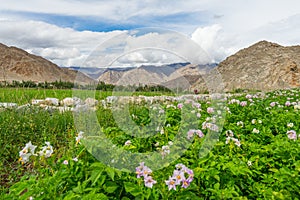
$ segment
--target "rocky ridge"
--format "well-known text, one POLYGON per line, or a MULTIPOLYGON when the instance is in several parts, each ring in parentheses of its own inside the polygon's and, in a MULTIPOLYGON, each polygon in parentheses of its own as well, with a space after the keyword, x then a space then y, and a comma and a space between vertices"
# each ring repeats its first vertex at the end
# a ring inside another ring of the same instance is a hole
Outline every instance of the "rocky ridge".
POLYGON ((68 68, 60 68, 55 64, 39 56, 34 55, 16 47, 9 47, 0 43, 0 81, 5 81, 10 82, 14 80, 17 81, 26 81, 43 82, 65 81, 74 82, 75 78, 77 83, 83 84, 87 84, 93 82, 94 80, 83 74, 68 68))

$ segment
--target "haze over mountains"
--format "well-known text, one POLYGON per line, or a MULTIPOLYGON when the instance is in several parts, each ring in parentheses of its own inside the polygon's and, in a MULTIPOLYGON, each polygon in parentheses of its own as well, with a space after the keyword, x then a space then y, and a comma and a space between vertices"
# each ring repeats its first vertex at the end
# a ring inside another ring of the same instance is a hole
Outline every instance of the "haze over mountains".
POLYGON ((209 77, 208 74, 211 70, 216 70, 220 73, 226 92, 237 88, 267 90, 291 87, 299 87, 300 83, 300 73, 298 67, 300 64, 300 46, 296 46, 284 47, 277 44, 265 41, 261 41, 251 46, 241 50, 218 64, 198 65, 193 65, 189 63, 176 63, 159 66, 149 65, 143 65, 137 68, 132 67, 126 68, 79 68, 75 67, 71 68, 66 68, 60 67, 41 57, 30 54, 23 50, 15 47, 10 47, 0 44, 0 81, 10 81, 15 80, 20 81, 25 80, 31 80, 37 82, 51 82, 60 80, 73 82, 76 77, 76 82, 87 84, 97 81, 101 81, 109 84, 122 85, 137 85, 142 84, 153 85, 157 84, 166 86, 172 88, 180 87, 187 90, 192 90, 196 89, 202 91, 208 90, 203 78, 204 77, 208 80, 212 80, 216 77, 209 77))

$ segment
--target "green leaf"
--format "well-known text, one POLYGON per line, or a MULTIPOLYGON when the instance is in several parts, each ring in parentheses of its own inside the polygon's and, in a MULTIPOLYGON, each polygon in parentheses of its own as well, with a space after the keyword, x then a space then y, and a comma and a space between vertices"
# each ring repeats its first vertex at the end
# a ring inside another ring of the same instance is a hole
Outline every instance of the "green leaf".
POLYGON ((133 196, 137 196, 141 194, 142 194, 142 192, 138 185, 135 184, 130 182, 125 182, 124 185, 126 192, 127 192, 133 195, 133 196))
POLYGON ((113 168, 107 167, 106 170, 107 173, 110 178, 114 181, 115 171, 113 168))
POLYGON ((106 183, 105 182, 104 189, 105 191, 109 193, 113 193, 118 187, 118 185, 114 182, 110 181, 106 183))
POLYGON ((83 198, 81 199, 86 200, 90 200, 94 199, 101 200, 107 200, 109 199, 105 194, 101 193, 96 194, 93 192, 92 192, 87 195, 83 196, 83 198))
POLYGON ((216 183, 214 186, 214 188, 215 190, 219 190, 220 184, 221 183, 216 183))
POLYGON ((101 176, 103 171, 103 169, 99 170, 94 170, 92 173, 90 178, 92 182, 92 186, 94 186, 101 176))
POLYGON ((220 179, 219 175, 214 175, 213 177, 219 182, 220 182, 220 179))

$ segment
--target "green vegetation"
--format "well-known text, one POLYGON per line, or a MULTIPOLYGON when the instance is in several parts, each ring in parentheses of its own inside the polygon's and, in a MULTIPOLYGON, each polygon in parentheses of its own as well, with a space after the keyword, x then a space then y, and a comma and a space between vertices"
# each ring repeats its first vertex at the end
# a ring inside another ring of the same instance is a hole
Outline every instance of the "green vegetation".
MULTIPOLYGON (((211 100, 203 101, 162 102, 159 108, 156 104, 149 107, 143 102, 128 104, 130 116, 121 110, 118 114, 122 122, 116 122, 111 108, 102 106, 100 102, 96 111, 97 119, 106 138, 119 148, 134 153, 158 152, 161 156, 159 162, 172 156, 173 152, 185 142, 191 142, 186 152, 179 158, 159 170, 155 170, 150 174, 156 182, 152 188, 145 186, 143 177, 138 178, 134 172, 118 170, 105 165, 92 156, 84 145, 98 140, 88 141, 88 130, 76 130, 72 111, 62 112, 45 110, 39 107, 33 107, 26 109, 1 109, 0 114, 0 183, 0 199, 56 199, 214 199, 300 199, 300 193, 300 120, 300 90, 295 90, 269 92, 262 96, 251 94, 227 98, 225 110, 218 106, 222 99, 213 104, 211 100), (186 188, 176 184, 176 189, 169 190, 165 182, 174 173, 175 165, 181 163, 193 171, 194 177, 192 181, 188 183, 186 188), (23 164, 19 161, 19 153, 30 140, 36 147, 36 152, 40 151, 47 140, 53 147, 53 154, 48 158, 39 155, 30 157, 28 161, 23 164), (137 133, 139 128, 151 124, 153 118, 165 125, 151 132, 151 136, 146 138, 134 137, 127 132, 120 128, 118 123, 126 123, 128 116, 136 126, 132 126, 132 132, 137 133), (206 143, 205 138, 214 133, 214 124, 221 131, 219 139, 208 154, 203 157, 199 156, 202 151, 201 147, 206 143), (216 121, 222 116, 226 115, 223 126, 216 121), (169 143, 179 134, 181 142, 169 143), (80 131, 84 131, 83 138, 79 142, 78 135, 80 131), (191 125, 196 126, 195 130, 184 130, 191 125), (188 109, 188 115, 183 115, 183 109, 188 109), (166 147, 170 148, 170 152, 162 150, 166 147), (189 120, 182 121, 183 116, 189 120)), ((24 104, 35 98, 55 97, 61 99, 72 96, 72 90, 45 90, 39 89, 1 88, 0 93, 0 102, 16 102, 20 104, 24 104)), ((102 99, 112 94, 112 92, 96 91, 96 99, 102 99)), ((134 93, 134 95, 143 94, 150 96, 155 94, 147 93, 134 93)), ((81 91, 88 96, 90 91, 81 91)), ((145 160, 145 166, 151 163, 145 160)), ((127 108, 119 104, 120 108, 127 108)))

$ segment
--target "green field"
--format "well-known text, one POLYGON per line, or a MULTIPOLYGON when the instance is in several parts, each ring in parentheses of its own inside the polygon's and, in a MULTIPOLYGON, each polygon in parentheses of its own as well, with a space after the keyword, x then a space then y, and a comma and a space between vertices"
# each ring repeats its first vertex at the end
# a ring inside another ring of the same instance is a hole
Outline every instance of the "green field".
MULTIPOLYGON (((212 100, 183 100, 156 102, 150 105, 143 101, 137 103, 117 104, 115 110, 108 104, 104 106, 99 102, 93 111, 75 114, 70 110, 62 113, 57 110, 48 110, 38 106, 32 106, 20 109, 16 108, 0 108, 0 199, 80 199, 249 199, 300 199, 300 193, 300 97, 300 89, 289 90, 255 94, 245 94, 212 100), (36 146, 35 154, 20 161, 20 155, 29 154, 30 150, 19 153, 29 141, 36 146), (144 158, 145 166, 139 168, 135 159, 140 155, 144 158), (94 115, 100 128, 93 125, 94 115), (49 141, 53 151, 44 143, 49 141)), ((0 102, 13 102, 19 105, 30 103, 32 99, 43 99, 47 97, 54 97, 60 100, 66 97, 72 97, 74 93, 82 97, 91 97, 94 91, 53 90, 8 88, 0 88, 0 102)), ((95 98, 101 100, 113 93, 96 91, 95 98)), ((134 95, 157 96, 163 93, 134 93, 134 95)))

